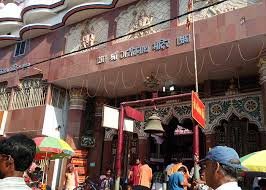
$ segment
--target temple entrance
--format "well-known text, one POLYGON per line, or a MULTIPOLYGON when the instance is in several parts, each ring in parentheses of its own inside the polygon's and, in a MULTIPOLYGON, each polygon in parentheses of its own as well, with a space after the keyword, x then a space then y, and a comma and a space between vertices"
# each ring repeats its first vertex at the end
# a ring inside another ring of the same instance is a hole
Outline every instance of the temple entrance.
MULTIPOLYGON (((171 158, 175 158, 182 159, 184 163, 188 166, 193 166, 193 124, 191 119, 186 119, 180 122, 176 118, 172 118, 168 125, 163 125, 165 132, 164 137, 155 137, 151 135, 150 140, 150 158, 155 161, 162 162, 170 162, 171 158)), ((200 137, 200 155, 203 156, 205 155, 205 137, 203 133, 199 129, 200 137)))
POLYGON ((253 152, 257 151, 260 149, 259 144, 259 131, 257 126, 256 125, 249 122, 248 119, 240 119, 235 115, 234 114, 227 120, 229 121, 223 120, 221 121, 221 125, 215 127, 216 146, 217 145, 225 145, 234 148, 238 153, 240 157, 250 153, 253 152))

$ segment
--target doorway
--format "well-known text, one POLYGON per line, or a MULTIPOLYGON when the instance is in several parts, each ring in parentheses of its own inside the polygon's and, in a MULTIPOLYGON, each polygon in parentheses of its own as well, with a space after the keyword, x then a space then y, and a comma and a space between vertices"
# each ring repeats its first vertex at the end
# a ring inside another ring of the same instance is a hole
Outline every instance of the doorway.
MULTIPOLYGON (((161 144, 158 144, 158 140, 154 137, 150 137, 150 158, 156 158, 166 163, 167 163, 173 158, 182 159, 185 165, 189 166, 193 166, 193 121, 189 118, 185 119, 180 123, 177 118, 173 117, 167 125, 163 125, 165 132, 164 136, 162 137, 161 144), (185 132, 179 135, 176 131, 177 128, 185 132)), ((200 155, 203 156, 205 155, 205 136, 200 129, 199 131, 200 147, 200 155)))
POLYGON ((244 118, 243 119, 239 119, 236 115, 233 114, 228 120, 222 120, 220 125, 215 127, 215 133, 216 145, 220 145, 227 146, 231 147, 235 149, 239 155, 241 157, 252 152, 258 151, 260 147, 258 146, 259 144, 259 132, 258 127, 254 124, 250 123, 248 119, 244 118))

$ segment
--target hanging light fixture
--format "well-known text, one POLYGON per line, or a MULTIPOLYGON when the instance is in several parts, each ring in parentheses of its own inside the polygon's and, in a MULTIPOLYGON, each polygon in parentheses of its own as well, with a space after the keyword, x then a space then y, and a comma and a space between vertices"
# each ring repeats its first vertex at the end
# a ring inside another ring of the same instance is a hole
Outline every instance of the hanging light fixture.
POLYGON ((146 77, 144 81, 145 88, 146 87, 152 89, 157 89, 160 84, 159 78, 158 80, 155 75, 152 73, 151 74, 151 75, 146 77))
POLYGON ((144 132, 152 134, 161 134, 165 132, 162 126, 160 117, 159 117, 157 113, 154 113, 153 115, 149 117, 147 124, 144 130, 144 132))

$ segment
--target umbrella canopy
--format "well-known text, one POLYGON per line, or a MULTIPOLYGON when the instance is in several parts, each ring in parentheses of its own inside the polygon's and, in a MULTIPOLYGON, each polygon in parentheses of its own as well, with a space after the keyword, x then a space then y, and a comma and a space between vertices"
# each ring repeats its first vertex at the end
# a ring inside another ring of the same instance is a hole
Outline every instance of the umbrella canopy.
POLYGON ((264 151, 260 151, 249 154, 241 158, 240 157, 241 164, 245 167, 251 172, 266 172, 266 150, 262 150, 264 151))
POLYGON ((38 137, 33 139, 35 142, 37 147, 35 160, 46 159, 55 159, 73 156, 74 154, 74 150, 70 147, 71 146, 64 141, 65 140, 55 138, 53 137, 38 137))

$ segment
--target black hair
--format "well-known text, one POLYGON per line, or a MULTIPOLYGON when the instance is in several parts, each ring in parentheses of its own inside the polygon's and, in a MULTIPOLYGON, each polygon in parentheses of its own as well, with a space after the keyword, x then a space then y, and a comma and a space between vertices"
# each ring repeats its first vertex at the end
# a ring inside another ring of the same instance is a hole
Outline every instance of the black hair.
POLYGON ((143 162, 145 164, 150 164, 150 161, 148 159, 144 159, 143 162))
POLYGON ((24 172, 25 171, 29 168, 32 163, 36 153, 36 145, 34 141, 26 136, 21 134, 17 134, 17 135, 12 136, 0 142, 0 154, 3 154, 10 155, 14 161, 15 169, 16 171, 20 171, 24 172))
POLYGON ((182 163, 182 159, 178 158, 172 158, 172 162, 177 164, 178 163, 182 163))
POLYGON ((140 162, 140 159, 141 158, 137 157, 134 159, 135 163, 138 159, 140 162))
POLYGON ((186 173, 186 168, 183 166, 182 166, 177 170, 185 173, 186 173))

